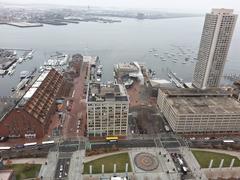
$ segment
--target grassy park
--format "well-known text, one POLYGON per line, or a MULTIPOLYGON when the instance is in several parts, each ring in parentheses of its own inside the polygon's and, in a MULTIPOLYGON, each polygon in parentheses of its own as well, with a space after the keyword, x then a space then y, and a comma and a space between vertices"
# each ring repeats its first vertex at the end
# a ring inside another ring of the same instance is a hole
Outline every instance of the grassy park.
POLYGON ((41 164, 12 164, 7 168, 14 170, 16 175, 16 180, 20 180, 29 178, 33 178, 37 177, 41 167, 41 164))
POLYGON ((212 167, 215 168, 219 167, 222 158, 223 159, 224 159, 223 167, 229 167, 233 158, 235 158, 234 167, 239 167, 240 165, 240 161, 237 157, 226 154, 220 153, 210 152, 208 151, 192 150, 192 152, 199 163, 202 169, 203 168, 208 168, 210 162, 212 158, 213 160, 213 162, 212 167))
POLYGON ((102 164, 104 164, 104 172, 107 173, 112 173, 113 171, 113 167, 115 163, 117 167, 116 168, 117 172, 125 172, 125 164, 128 163, 128 172, 130 172, 132 171, 128 153, 119 153, 121 154, 117 154, 108 156, 101 158, 85 163, 84 164, 84 174, 89 174, 89 166, 92 165, 92 172, 93 174, 97 174, 102 173, 102 164))

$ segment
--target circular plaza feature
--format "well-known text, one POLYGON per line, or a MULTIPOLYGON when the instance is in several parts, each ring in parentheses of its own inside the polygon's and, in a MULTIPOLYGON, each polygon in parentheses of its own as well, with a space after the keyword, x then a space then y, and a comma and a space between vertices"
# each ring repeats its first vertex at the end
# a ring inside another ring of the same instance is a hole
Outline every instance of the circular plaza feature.
POLYGON ((134 162, 137 167, 142 170, 147 171, 151 171, 157 169, 159 165, 159 161, 158 161, 157 157, 149 153, 147 153, 141 152, 143 153, 138 153, 134 158, 134 162))

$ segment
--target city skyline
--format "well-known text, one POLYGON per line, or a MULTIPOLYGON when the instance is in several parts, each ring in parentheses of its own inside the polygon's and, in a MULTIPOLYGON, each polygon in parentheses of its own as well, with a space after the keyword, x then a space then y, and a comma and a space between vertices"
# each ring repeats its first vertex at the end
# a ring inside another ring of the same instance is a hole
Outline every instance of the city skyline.
POLYGON ((238 153, 240 149, 240 68, 239 58, 240 24, 235 27, 239 12, 231 6, 240 7, 235 0, 211 0, 207 5, 207 0, 199 1, 182 0, 180 6, 177 0, 162 1, 152 0, 121 0, 58 0, 43 0, 39 3, 35 0, 0 0, 0 31, 1 35, 0 48, 0 174, 0 180, 24 179, 91 180, 99 179, 110 180, 140 180, 153 179, 176 180, 238 179, 240 175, 240 161, 238 153), (195 11, 196 6, 203 11, 195 11))

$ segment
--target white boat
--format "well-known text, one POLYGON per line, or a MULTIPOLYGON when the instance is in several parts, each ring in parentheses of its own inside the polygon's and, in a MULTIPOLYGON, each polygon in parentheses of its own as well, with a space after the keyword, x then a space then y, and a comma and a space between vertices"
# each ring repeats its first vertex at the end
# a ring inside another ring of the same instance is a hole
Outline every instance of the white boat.
POLYGON ((0 75, 5 75, 6 74, 6 70, 1 70, 0 68, 0 75))
POLYGON ((15 69, 11 69, 8 71, 8 75, 13 75, 15 71, 15 69))
POLYGON ((21 63, 23 62, 23 57, 19 57, 18 61, 16 62, 21 63))
POLYGON ((20 74, 20 79, 23 79, 27 77, 28 75, 29 77, 30 72, 28 71, 21 71, 20 74))
POLYGON ((160 56, 158 54, 154 54, 155 57, 160 56))
POLYGON ((33 54, 34 50, 31 50, 26 57, 26 59, 32 59, 33 58, 33 54))
POLYGON ((29 79, 26 78, 24 79, 17 85, 16 90, 17 91, 18 91, 24 88, 29 80, 29 79))
POLYGON ((15 71, 16 63, 15 63, 10 67, 8 69, 8 75, 12 75, 15 71))
POLYGON ((173 64, 174 63, 178 62, 176 60, 172 60, 173 64))
POLYGON ((101 75, 102 73, 101 69, 98 69, 97 71, 97 75, 101 75))
POLYGON ((44 62, 44 68, 48 67, 52 67, 63 66, 67 64, 68 58, 70 56, 66 55, 60 55, 62 56, 53 57, 44 62))
POLYGON ((45 68, 42 66, 40 66, 39 71, 41 74, 43 72, 45 68))
POLYGON ((186 64, 186 62, 182 62, 182 64, 186 64))
POLYGON ((14 63, 11 67, 12 69, 16 68, 16 64, 18 63, 14 63))

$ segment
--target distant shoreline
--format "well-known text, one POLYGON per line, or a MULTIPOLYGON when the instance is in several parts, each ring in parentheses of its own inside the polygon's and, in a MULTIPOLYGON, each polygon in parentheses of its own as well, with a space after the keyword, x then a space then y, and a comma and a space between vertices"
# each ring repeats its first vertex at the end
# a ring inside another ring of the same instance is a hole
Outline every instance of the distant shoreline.
MULTIPOLYGON (((52 20, 47 21, 43 21, 35 23, 25 22, 0 22, 0 25, 7 25, 16 27, 21 28, 26 28, 43 27, 44 25, 44 24, 56 26, 61 26, 70 24, 75 23, 73 24, 78 24, 81 22, 87 22, 106 23, 108 24, 113 23, 118 23, 123 22, 120 20, 116 21, 111 19, 109 20, 103 21, 99 21, 97 20, 102 18, 95 17, 97 18, 89 19, 80 19, 80 17, 77 21, 75 18, 73 23, 70 18, 69 20, 65 19, 57 21, 50 21, 52 20)), ((134 17, 127 17, 121 16, 123 17, 115 16, 104 16, 104 17, 108 17, 124 19, 135 19, 140 21, 149 20, 156 20, 167 19, 186 18, 203 17, 200 15, 198 16, 184 16, 166 17, 155 17, 157 18, 152 17, 148 17, 141 19, 134 17)), ((103 16, 100 15, 100 17, 103 17, 103 16)))

